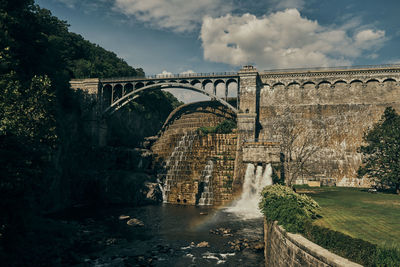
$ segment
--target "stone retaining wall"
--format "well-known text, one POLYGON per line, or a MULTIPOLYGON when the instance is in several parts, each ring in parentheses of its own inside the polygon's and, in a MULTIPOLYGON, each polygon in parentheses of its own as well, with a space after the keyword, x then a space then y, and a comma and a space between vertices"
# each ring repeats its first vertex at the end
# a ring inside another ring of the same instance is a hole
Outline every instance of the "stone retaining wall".
POLYGON ((264 219, 264 237, 265 247, 264 251, 265 257, 265 266, 297 266, 301 267, 308 266, 336 266, 357 267, 362 266, 332 253, 310 241, 299 234, 294 234, 286 232, 277 222, 269 223, 264 219))

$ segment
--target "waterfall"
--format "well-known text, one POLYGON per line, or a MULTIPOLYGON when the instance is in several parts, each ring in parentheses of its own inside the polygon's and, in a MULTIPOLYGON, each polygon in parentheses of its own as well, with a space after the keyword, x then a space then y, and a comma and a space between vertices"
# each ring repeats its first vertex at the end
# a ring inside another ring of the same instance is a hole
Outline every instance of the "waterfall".
POLYGON ((272 185, 272 168, 270 163, 265 168, 264 173, 262 166, 258 166, 255 168, 254 164, 250 163, 246 167, 246 172, 244 181, 242 194, 238 201, 233 204, 234 205, 226 210, 237 214, 245 219, 250 219, 255 218, 263 216, 262 215, 258 208, 258 204, 260 200, 261 196, 261 192, 264 187, 268 185, 272 185))
POLYGON ((206 165, 204 170, 202 172, 201 182, 203 185, 203 192, 202 190, 201 196, 199 200, 198 205, 212 205, 213 203, 212 180, 211 182, 213 167, 214 165, 212 160, 209 160, 206 165))
POLYGON ((163 202, 167 204, 168 200, 169 194, 171 190, 171 186, 176 185, 177 180, 180 176, 180 172, 182 169, 180 165, 181 161, 187 158, 187 154, 190 153, 193 143, 195 136, 190 132, 184 134, 178 142, 176 146, 170 156, 166 161, 165 167, 167 171, 166 178, 165 176, 164 186, 160 187, 162 188, 163 202))

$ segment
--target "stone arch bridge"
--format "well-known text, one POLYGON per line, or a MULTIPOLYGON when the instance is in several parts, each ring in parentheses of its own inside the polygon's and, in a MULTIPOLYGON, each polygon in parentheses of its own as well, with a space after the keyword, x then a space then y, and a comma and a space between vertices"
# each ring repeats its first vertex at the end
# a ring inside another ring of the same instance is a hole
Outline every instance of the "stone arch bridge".
POLYGON ((101 110, 103 115, 111 114, 138 97, 144 92, 149 91, 167 89, 182 89, 200 93, 209 97, 219 102, 233 111, 237 113, 237 107, 234 107, 227 102, 228 95, 238 94, 237 90, 239 81, 239 77, 237 73, 222 72, 224 73, 196 73, 169 75, 159 75, 144 77, 99 79, 97 91, 98 99, 101 104, 101 110), (229 87, 230 84, 237 84, 235 89, 229 87))

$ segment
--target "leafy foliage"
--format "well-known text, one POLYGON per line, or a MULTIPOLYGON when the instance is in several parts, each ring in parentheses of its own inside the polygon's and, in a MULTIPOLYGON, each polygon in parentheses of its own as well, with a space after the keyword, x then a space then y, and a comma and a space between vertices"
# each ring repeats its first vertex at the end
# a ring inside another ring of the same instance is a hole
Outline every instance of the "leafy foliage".
POLYGON ((260 209, 268 221, 278 221, 288 232, 302 232, 307 222, 310 222, 320 216, 319 211, 319 205, 311 198, 305 195, 301 195, 296 193, 289 187, 277 184, 275 185, 265 187, 261 193, 262 199, 259 204, 260 209))
POLYGON ((343 257, 361 264, 364 266, 400 266, 400 251, 394 248, 389 248, 379 247, 376 245, 361 239, 354 238, 340 232, 335 231, 319 226, 308 223, 302 233, 306 238, 319 245, 343 257))
POLYGON ((34 76, 28 88, 23 88, 20 81, 12 77, 8 79, 0 80, 0 85, 4 90, 0 97, 0 135, 12 135, 26 138, 31 141, 35 141, 43 144, 54 145, 56 140, 55 123, 55 93, 51 89, 51 84, 50 79, 46 76, 34 76))
POLYGON ((360 177, 366 176, 374 179, 377 183, 385 186, 389 186, 396 189, 398 194, 400 191, 400 117, 392 107, 385 108, 385 110, 381 120, 374 125, 364 136, 365 146, 361 146, 359 150, 363 155, 363 165, 359 168, 358 173, 360 177))
MULTIPOLYGON (((36 215, 71 205, 82 196, 91 197, 93 195, 82 193, 82 185, 86 182, 92 193, 94 187, 90 187, 91 176, 85 174, 96 173, 87 162, 95 162, 99 169, 108 167, 100 157, 106 153, 92 150, 86 125, 90 122, 85 107, 93 104, 70 90, 69 82, 71 78, 130 76, 144 76, 143 70, 133 68, 113 53, 83 39, 80 35, 69 32, 67 23, 53 16, 50 11, 35 5, 33 0, 0 1, 0 262, 9 266, 17 266, 29 264, 33 266, 43 266, 60 265, 58 252, 48 254, 48 248, 53 245, 62 246, 50 238, 53 242, 41 242, 42 236, 34 231, 36 215), (44 253, 50 261, 41 261, 44 253), (3 257, 9 258, 12 262, 4 261, 3 257), (34 240, 33 245, 27 240, 34 240)), ((136 116, 155 126, 160 124, 174 107, 180 104, 171 94, 156 91, 151 97, 154 102, 142 97, 136 104, 136 116), (162 114, 158 117, 149 118, 152 110, 162 114), (138 112, 145 109, 145 113, 138 112)), ((124 184, 127 190, 133 190, 132 199, 140 189, 132 185, 139 184, 140 180, 132 180, 131 184, 124 184)))
POLYGON ((213 127, 214 126, 208 127, 202 127, 198 128, 197 132, 201 135, 205 135, 213 133, 223 134, 227 134, 232 132, 237 126, 235 121, 231 120, 224 120, 224 121, 213 127))

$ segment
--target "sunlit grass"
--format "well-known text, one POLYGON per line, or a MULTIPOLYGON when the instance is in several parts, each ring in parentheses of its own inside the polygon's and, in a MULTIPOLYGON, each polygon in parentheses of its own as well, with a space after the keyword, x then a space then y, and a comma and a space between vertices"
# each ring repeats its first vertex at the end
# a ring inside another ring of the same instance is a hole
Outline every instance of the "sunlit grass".
POLYGON ((324 187, 320 188, 304 188, 296 190, 300 193, 306 193, 318 202, 322 209, 321 211, 323 218, 316 221, 316 224, 347 234, 353 237, 360 238, 373 243, 383 246, 396 247, 400 248, 400 196, 392 194, 375 193, 369 193, 364 190, 352 188, 324 187))

